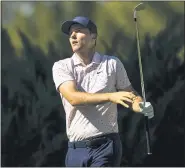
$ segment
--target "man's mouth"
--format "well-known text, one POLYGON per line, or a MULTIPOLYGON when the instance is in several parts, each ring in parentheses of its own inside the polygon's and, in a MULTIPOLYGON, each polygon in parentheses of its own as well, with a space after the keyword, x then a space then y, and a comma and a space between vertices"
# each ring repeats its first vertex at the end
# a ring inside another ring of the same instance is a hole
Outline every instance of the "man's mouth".
POLYGON ((77 41, 73 41, 72 44, 73 45, 79 44, 78 43, 77 41))

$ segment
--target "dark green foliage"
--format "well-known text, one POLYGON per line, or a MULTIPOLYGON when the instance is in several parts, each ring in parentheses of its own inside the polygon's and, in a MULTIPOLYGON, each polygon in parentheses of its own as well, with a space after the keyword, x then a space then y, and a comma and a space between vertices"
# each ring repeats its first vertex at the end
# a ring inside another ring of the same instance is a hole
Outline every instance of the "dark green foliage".
MULTIPOLYGON (((1 131, 2 135, 2 166, 60 166, 64 166, 64 162, 67 145, 67 139, 65 131, 65 113, 62 106, 59 94, 56 92, 52 77, 52 66, 54 62, 66 57, 70 53, 63 53, 64 57, 60 57, 59 51, 55 48, 53 42, 49 43, 47 55, 39 48, 31 43, 25 35, 20 31, 18 31, 24 45, 24 49, 19 58, 15 53, 5 29, 1 29, 2 41, 2 82, 1 86, 2 96, 1 131)), ((184 61, 180 61, 178 54, 179 50, 184 46, 184 18, 178 14, 167 26, 164 30, 159 33, 155 38, 151 38, 150 35, 146 35, 143 47, 141 48, 143 65, 145 85, 148 101, 152 102, 155 110, 155 118, 150 121, 150 127, 152 136, 153 156, 147 157, 145 153, 146 149, 145 133, 143 127, 143 117, 139 114, 134 113, 119 106, 119 125, 121 137, 123 141, 123 159, 122 166, 131 166, 135 165, 144 166, 183 166, 183 152, 184 117, 183 113, 185 110, 184 104, 185 100, 185 75, 184 71, 185 65, 184 61)), ((128 73, 128 75, 135 89, 141 94, 139 71, 136 45, 134 42, 132 52, 128 52, 127 60, 122 60, 128 73)), ((125 37, 121 32, 116 34, 112 42, 112 48, 106 48, 106 52, 111 54, 116 52, 116 43, 120 37, 125 37)))
MULTIPOLYGON (((61 105, 60 98, 55 89, 52 79, 52 70, 51 72, 53 62, 61 58, 56 54, 52 57, 46 57, 40 49, 30 44, 28 40, 21 31, 19 32, 24 45, 24 50, 20 59, 13 53, 10 54, 9 47, 11 46, 8 40, 3 44, 7 47, 2 47, 2 61, 5 62, 3 59, 11 56, 13 58, 7 59, 10 63, 2 67, 2 124, 2 166, 39 166, 44 164, 46 157, 59 150, 63 151, 60 145, 66 140, 65 129, 65 114, 61 105), (61 139, 65 140, 61 141, 61 139)), ((6 31, 2 28, 2 36, 3 40, 8 38, 6 31)), ((53 48, 51 44, 50 49, 50 53, 54 53, 53 48)))

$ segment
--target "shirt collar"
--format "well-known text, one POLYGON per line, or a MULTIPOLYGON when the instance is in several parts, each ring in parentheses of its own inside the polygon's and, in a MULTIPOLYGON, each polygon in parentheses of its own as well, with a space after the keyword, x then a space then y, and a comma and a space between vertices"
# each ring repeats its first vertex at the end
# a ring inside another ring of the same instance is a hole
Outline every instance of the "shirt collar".
MULTIPOLYGON (((99 53, 95 52, 94 57, 93 55, 92 63, 99 64, 100 64, 101 60, 101 55, 99 53)), ((72 57, 74 64, 75 65, 82 64, 82 61, 80 57, 75 53, 72 55, 72 57)))

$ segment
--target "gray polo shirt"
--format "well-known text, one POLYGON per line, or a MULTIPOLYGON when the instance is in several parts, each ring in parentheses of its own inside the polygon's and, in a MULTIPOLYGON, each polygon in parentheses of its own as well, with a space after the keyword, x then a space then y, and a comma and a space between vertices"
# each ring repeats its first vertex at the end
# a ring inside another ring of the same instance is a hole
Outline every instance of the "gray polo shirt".
MULTIPOLYGON (((130 82, 124 67, 120 60, 114 56, 101 55, 96 52, 91 63, 85 67, 81 62, 80 57, 74 53, 72 57, 55 62, 52 70, 53 74, 53 78, 57 92, 60 85, 67 81, 75 81, 78 90, 83 92, 94 93, 99 93, 116 92, 117 90, 121 90, 129 86, 130 82)), ((60 94, 61 98, 64 108, 66 115, 66 127, 67 135, 70 141, 76 141, 85 139, 90 137, 109 133, 118 132, 117 113, 117 105, 111 102, 107 102, 99 104, 94 105, 90 104, 78 106, 73 106, 60 94)))

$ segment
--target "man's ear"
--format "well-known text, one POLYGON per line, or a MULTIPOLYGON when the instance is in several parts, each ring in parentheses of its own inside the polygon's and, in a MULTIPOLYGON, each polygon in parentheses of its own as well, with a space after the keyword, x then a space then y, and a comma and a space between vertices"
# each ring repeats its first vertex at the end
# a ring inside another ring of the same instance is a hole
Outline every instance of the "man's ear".
POLYGON ((97 37, 97 35, 95 34, 91 34, 92 38, 92 39, 96 39, 97 37))

